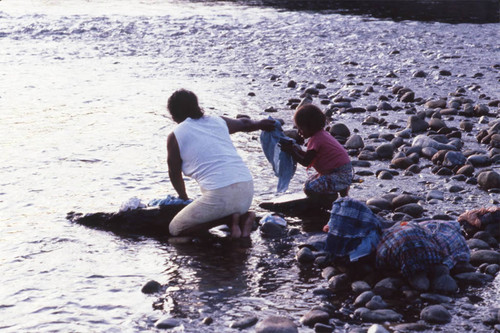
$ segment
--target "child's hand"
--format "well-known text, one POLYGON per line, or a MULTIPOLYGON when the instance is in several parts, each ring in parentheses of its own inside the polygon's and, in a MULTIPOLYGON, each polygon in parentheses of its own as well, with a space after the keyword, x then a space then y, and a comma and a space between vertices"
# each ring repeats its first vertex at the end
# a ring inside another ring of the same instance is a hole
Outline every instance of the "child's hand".
POLYGON ((275 128, 275 120, 269 119, 261 119, 259 123, 259 127, 261 130, 268 131, 273 131, 275 128))
POLYGON ((328 233, 329 231, 329 226, 327 225, 326 224, 323 228, 323 232, 324 232, 328 233))
POLYGON ((291 154, 293 150, 293 142, 288 140, 280 140, 279 145, 281 151, 291 154))

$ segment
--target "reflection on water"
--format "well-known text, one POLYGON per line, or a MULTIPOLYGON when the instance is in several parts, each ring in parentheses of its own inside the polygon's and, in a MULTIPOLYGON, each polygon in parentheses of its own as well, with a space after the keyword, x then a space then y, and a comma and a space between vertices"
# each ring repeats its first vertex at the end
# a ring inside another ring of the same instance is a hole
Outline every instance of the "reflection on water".
MULTIPOLYGON (((318 11, 372 16, 376 18, 385 18, 397 21, 405 20, 428 21, 432 21, 454 23, 495 23, 499 22, 499 13, 500 5, 499 1, 493 0, 393 0, 275 0, 226 0, 224 1, 253 6, 274 7, 279 9, 292 10, 318 11)), ((191 0, 189 1, 212 2, 216 2, 219 0, 191 0)))

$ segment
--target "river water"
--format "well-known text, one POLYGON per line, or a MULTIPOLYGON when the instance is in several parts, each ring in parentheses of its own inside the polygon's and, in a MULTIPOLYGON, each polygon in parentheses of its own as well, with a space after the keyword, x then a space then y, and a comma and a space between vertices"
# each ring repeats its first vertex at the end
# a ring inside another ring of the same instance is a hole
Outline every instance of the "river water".
MULTIPOLYGON (((399 84, 409 84, 420 97, 443 96, 461 86, 481 85, 480 94, 498 97, 498 71, 493 67, 498 61, 498 24, 456 24, 383 19, 322 11, 298 11, 272 7, 247 6, 239 3, 144 0, 4 0, 0 2, 0 143, 2 158, 0 164, 0 327, 1 331, 132 332, 154 329, 154 323, 163 313, 151 307, 158 297, 141 294, 141 286, 151 278, 169 286, 165 308, 183 322, 176 330, 224 332, 231 321, 251 314, 288 316, 298 323, 298 318, 318 302, 311 293, 322 281, 317 272, 302 269, 295 263, 295 241, 268 241, 253 232, 251 245, 220 242, 185 246, 147 238, 128 238, 72 224, 66 220, 66 212, 116 211, 123 202, 135 195, 145 201, 174 193, 167 175, 165 138, 175 124, 166 115, 165 104, 170 93, 183 86, 196 92, 207 113, 234 116, 244 113, 255 118, 267 116, 262 110, 273 105, 291 128, 291 112, 285 102, 301 93, 285 86, 290 78, 302 85, 328 81, 328 93, 341 92, 352 79, 360 83, 384 82, 387 73, 396 72, 399 84), (427 79, 415 83, 410 74, 418 68, 430 73, 427 79), (201 317, 214 317, 213 325, 200 328, 201 317), (448 69, 454 74, 446 79, 436 74, 438 69, 448 69)), ((276 181, 254 134, 235 134, 234 142, 254 176, 256 187, 255 205, 264 198, 273 196, 276 181)), ((289 191, 299 191, 307 172, 300 168, 289 191)), ((197 184, 187 181, 188 195, 197 196, 197 184)), ((498 295, 498 281, 485 295, 498 295)), ((489 203, 487 193, 478 203, 489 203)))

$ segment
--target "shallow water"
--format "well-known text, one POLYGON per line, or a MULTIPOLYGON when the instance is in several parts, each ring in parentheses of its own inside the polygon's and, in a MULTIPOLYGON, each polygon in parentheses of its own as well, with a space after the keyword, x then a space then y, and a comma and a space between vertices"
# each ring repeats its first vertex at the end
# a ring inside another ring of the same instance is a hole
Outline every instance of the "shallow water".
MULTIPOLYGON (((285 88, 289 78, 304 86, 336 79, 327 85, 326 94, 344 94, 354 87, 381 82, 375 89, 381 94, 388 94, 382 86, 397 83, 410 86, 420 97, 445 96, 460 86, 482 85, 480 90, 469 92, 476 97, 481 94, 498 98, 498 70, 491 67, 498 62, 498 24, 456 24, 379 20, 370 17, 252 7, 228 3, 153 1, 71 1, 6 0, 0 2, 0 144, 3 157, 0 163, 0 260, 3 273, 0 277, 0 328, 4 331, 125 331, 154 330, 153 324, 163 313, 151 307, 158 297, 141 294, 141 286, 151 278, 169 286, 164 307, 183 320, 185 331, 198 331, 201 318, 212 315, 216 322, 202 330, 218 332, 225 330, 229 322, 245 315, 285 315, 296 321, 317 302, 311 291, 323 282, 317 273, 301 269, 294 260, 297 239, 270 242, 253 233, 252 244, 227 244, 225 240, 188 246, 144 238, 126 238, 68 223, 65 218, 67 212, 116 211, 122 202, 135 195, 146 201, 174 193, 167 176, 165 138, 174 125, 165 112, 166 98, 179 86, 194 90, 208 114, 265 116, 263 109, 273 105, 291 128, 291 112, 285 102, 300 95, 300 91, 285 88), (411 73, 421 68, 430 74, 426 79, 412 79, 411 73), (452 70, 452 77, 438 76, 438 69, 452 70), (384 77, 392 71, 398 75, 397 80, 384 77), (355 61, 357 65, 344 65, 345 61, 355 61), (481 78, 472 77, 481 71, 481 78)), ((273 195, 276 181, 259 147, 258 133, 234 135, 234 142, 253 174, 256 186, 255 204, 273 195)), ((459 205, 445 202, 435 210, 454 211, 491 203, 494 195, 478 191, 459 205)), ((353 189, 351 195, 367 200, 378 183, 369 180, 353 189)), ((499 294, 498 280, 482 292, 488 307, 499 294)), ((307 173, 300 168, 289 191, 299 191, 307 173)), ((365 116, 345 115, 340 120, 354 124, 365 116)), ((195 197, 198 188, 192 180, 187 182, 188 194, 195 197)), ((375 102, 371 96, 358 103, 375 102)), ((424 178, 420 188, 430 189, 424 178)))

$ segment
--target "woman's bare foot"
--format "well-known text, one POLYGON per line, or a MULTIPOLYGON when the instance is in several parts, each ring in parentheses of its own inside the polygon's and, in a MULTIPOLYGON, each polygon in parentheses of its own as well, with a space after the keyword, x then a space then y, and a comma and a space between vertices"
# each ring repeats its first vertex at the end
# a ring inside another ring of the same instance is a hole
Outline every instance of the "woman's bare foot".
POLYGON ((240 215, 238 214, 233 214, 231 217, 230 232, 230 237, 233 238, 238 238, 242 237, 242 230, 240 227, 240 215))
POLYGON ((254 212, 248 212, 242 216, 241 219, 240 223, 241 233, 241 237, 249 237, 253 228, 254 223, 255 219, 256 216, 254 212))

